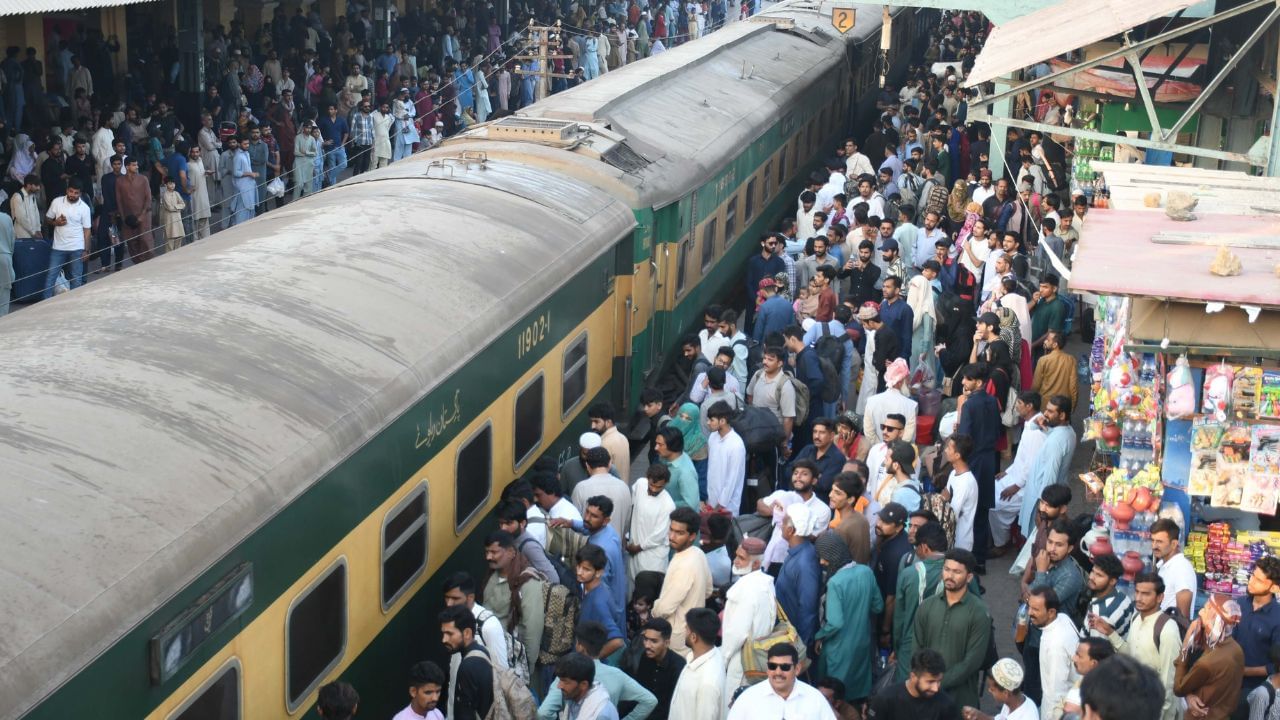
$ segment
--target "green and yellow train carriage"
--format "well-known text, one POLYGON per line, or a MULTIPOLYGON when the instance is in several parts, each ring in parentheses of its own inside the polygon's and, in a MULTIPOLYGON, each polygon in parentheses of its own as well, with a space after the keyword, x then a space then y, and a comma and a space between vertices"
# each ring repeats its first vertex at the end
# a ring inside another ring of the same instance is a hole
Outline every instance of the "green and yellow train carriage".
POLYGON ((363 694, 362 715, 385 717, 404 704, 403 672, 415 660, 438 656, 439 577, 454 570, 479 568, 484 521, 503 487, 541 456, 565 453, 585 424, 585 407, 600 398, 628 405, 705 303, 736 287, 756 236, 793 207, 797 182, 838 138, 864 90, 852 69, 879 37, 878 8, 844 38, 829 28, 829 7, 781 5, 766 13, 452 139, 444 145, 0 321, 0 359, 10 370, 0 388, 0 718, 60 718, 90 712, 101 717, 197 720, 299 717, 310 710, 319 685, 341 675, 363 694))

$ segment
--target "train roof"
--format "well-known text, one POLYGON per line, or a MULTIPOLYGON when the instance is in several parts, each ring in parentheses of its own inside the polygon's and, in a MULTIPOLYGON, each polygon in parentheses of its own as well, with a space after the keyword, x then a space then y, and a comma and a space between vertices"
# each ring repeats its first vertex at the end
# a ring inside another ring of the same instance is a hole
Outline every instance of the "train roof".
POLYGON ((0 397, 0 608, 0 719, 21 716, 264 523, 515 321, 511 308, 531 308, 635 227, 630 208, 591 185, 507 160, 487 160, 484 170, 461 163, 447 174, 426 158, 414 157, 359 178, 0 321, 0 364, 9 369, 0 397))
POLYGON ((523 120, 553 121, 616 133, 627 152, 607 154, 602 159, 626 171, 636 207, 661 207, 682 197, 721 170, 726 162, 793 110, 813 81, 844 62, 847 43, 865 40, 878 33, 882 18, 880 6, 860 6, 855 27, 843 36, 831 26, 832 3, 788 1, 746 21, 732 23, 698 40, 609 72, 585 84, 550 96, 509 118, 482 125, 458 137, 457 142, 500 139, 494 128, 520 125, 523 120))

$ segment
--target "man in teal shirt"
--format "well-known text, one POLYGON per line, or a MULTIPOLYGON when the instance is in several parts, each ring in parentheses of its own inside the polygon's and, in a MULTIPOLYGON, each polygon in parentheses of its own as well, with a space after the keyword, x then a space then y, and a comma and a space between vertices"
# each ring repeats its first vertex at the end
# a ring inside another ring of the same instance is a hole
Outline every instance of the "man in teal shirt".
POLYGON ((671 496, 677 508, 684 506, 699 512, 701 504, 696 470, 691 459, 684 452, 684 438, 678 429, 667 426, 659 430, 654 441, 654 450, 669 468, 671 479, 666 489, 671 496))
MULTIPOLYGON (((601 663, 599 656, 607 641, 607 631, 599 622, 583 621, 575 627, 575 650, 593 659, 595 666, 595 681, 606 689, 615 708, 627 702, 635 703, 634 708, 620 720, 645 720, 657 706, 657 699, 653 694, 620 669, 601 663)), ((545 699, 538 708, 538 720, 556 720, 564 706, 564 698, 557 683, 552 683, 545 699)))
POLYGON ((1059 277, 1050 273, 1040 281, 1039 290, 1033 297, 1030 306, 1032 329, 1032 351, 1035 360, 1044 353, 1043 344, 1047 333, 1051 330, 1065 333, 1065 325, 1067 317, 1067 303, 1058 296, 1059 277))

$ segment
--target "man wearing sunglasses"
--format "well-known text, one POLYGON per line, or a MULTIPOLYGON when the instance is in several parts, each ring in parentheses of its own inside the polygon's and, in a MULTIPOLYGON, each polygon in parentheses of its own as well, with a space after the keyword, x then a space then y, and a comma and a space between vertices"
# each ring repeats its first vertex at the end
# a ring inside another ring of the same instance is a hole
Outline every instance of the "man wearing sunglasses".
POLYGON ((767 718, 818 720, 836 720, 830 705, 821 692, 814 687, 796 678, 800 672, 798 651, 792 644, 783 642, 769 648, 767 658, 767 681, 750 686, 735 700, 726 720, 751 720, 767 718))

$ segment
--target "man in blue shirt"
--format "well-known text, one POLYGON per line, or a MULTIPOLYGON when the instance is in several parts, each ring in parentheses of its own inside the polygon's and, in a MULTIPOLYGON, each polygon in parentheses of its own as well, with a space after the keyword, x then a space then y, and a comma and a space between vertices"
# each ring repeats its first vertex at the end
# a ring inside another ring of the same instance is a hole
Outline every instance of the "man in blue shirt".
POLYGON ((316 122, 321 132, 325 166, 324 186, 327 187, 336 183, 339 172, 347 166, 347 160, 345 146, 349 139, 349 129, 345 118, 339 116, 336 105, 330 104, 327 108, 327 114, 316 122))
POLYGON ((810 511, 804 503, 795 503, 787 507, 782 527, 782 536, 788 546, 787 554, 779 572, 775 586, 778 603, 810 651, 818 626, 818 613, 821 591, 821 566, 815 549, 808 536, 814 534, 810 524, 810 511))
MULTIPOLYGON (((822 396, 825 385, 823 375, 816 350, 804 344, 804 329, 798 325, 789 325, 783 332, 786 349, 795 355, 794 363, 795 375, 809 390, 811 408, 820 407, 823 402, 822 396)), ((792 441, 794 450, 799 450, 811 442, 811 419, 807 419, 805 424, 794 428, 792 441)))
POLYGON ((1257 561, 1247 585, 1248 601, 1240 603, 1242 613, 1240 622, 1233 635, 1243 650, 1245 664, 1241 702, 1245 702, 1246 696, 1265 681, 1270 674, 1277 672, 1277 667, 1269 662, 1271 648, 1280 644, 1280 607, 1275 598, 1275 594, 1280 588, 1280 559, 1273 556, 1264 556, 1257 561))
POLYGON ((754 299, 759 288, 760 281, 767 278, 772 278, 779 273, 786 272, 787 268, 783 261, 776 253, 776 246, 778 241, 773 234, 764 234, 760 240, 761 252, 749 258, 746 275, 747 307, 747 328, 752 325, 754 306, 754 299))
POLYGON ((880 305, 880 320, 891 329, 899 341, 896 357, 911 362, 910 356, 914 322, 914 312, 902 294, 902 279, 894 275, 889 275, 885 279, 882 291, 884 298, 880 305))
POLYGON ((974 439, 974 447, 969 462, 970 470, 976 478, 978 486, 978 508, 974 524, 974 553, 978 560, 978 573, 985 574, 985 562, 990 535, 989 510, 994 507, 995 495, 995 475, 998 465, 995 444, 1004 431, 996 399, 986 392, 987 374, 985 366, 974 363, 966 366, 962 371, 963 396, 958 406, 959 420, 954 433, 968 435, 974 439))
POLYGON ((603 549, 593 544, 588 544, 579 549, 575 556, 575 572, 577 580, 582 585, 583 595, 580 607, 580 622, 598 622, 605 631, 605 641, 601 648, 603 657, 607 657, 625 645, 625 626, 618 625, 612 606, 611 590, 603 582, 608 564, 608 559, 603 549))
POLYGON ((757 311, 752 332, 752 338, 758 344, 763 345, 767 336, 773 333, 781 333, 793 320, 795 316, 792 304, 784 297, 778 294, 778 287, 772 278, 764 278, 761 288, 764 292, 766 298, 757 311))
POLYGON ((621 538, 611 526, 610 521, 614 506, 612 500, 605 496, 594 496, 589 498, 581 520, 551 519, 548 524, 552 527, 571 527, 575 530, 588 535, 590 543, 601 548, 607 557, 607 564, 603 578, 604 585, 609 589, 611 598, 610 610, 618 628, 626 628, 625 612, 627 601, 627 588, 628 580, 625 565, 621 538))

